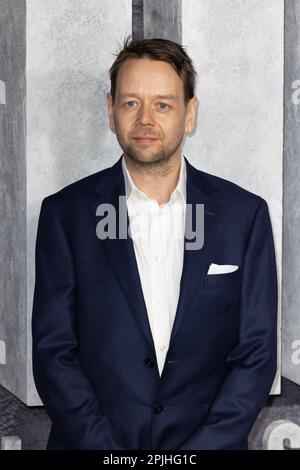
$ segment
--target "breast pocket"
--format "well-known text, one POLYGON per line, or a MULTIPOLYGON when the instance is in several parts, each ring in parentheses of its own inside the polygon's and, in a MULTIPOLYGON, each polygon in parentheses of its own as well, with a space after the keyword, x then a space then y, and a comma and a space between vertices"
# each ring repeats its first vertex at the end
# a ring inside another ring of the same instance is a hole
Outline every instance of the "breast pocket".
POLYGON ((219 274, 206 274, 205 279, 205 288, 229 288, 238 286, 241 283, 242 279, 241 273, 241 269, 240 266, 237 270, 232 272, 219 274))

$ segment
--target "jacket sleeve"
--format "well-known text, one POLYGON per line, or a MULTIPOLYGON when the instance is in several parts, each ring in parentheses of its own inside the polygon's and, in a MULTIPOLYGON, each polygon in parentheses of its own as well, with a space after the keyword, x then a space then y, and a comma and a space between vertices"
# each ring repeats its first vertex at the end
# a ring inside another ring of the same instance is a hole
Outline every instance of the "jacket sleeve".
POLYGON ((33 372, 37 390, 54 425, 59 431, 61 439, 65 442, 66 448, 73 449, 121 449, 125 449, 116 442, 112 425, 101 411, 96 395, 91 384, 82 370, 78 355, 78 346, 75 328, 76 288, 72 256, 64 230, 55 211, 53 202, 50 195, 43 200, 39 218, 36 243, 35 260, 36 275, 33 301, 32 324, 33 350, 33 372))
POLYGON ((242 448, 257 417, 267 398, 276 373, 277 357, 277 279, 273 237, 268 207, 265 200, 261 198, 250 232, 244 257, 241 295, 239 341, 227 357, 228 372, 211 406, 206 421, 178 448, 186 450, 200 450, 204 449, 213 450, 237 450, 242 448))

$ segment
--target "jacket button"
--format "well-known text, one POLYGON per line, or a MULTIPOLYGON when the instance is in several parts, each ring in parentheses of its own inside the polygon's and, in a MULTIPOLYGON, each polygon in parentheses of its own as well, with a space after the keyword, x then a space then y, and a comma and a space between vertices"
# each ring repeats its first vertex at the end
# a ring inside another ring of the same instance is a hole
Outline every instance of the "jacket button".
POLYGON ((161 404, 157 403, 154 406, 154 412, 157 414, 161 413, 164 409, 164 408, 161 404))
POLYGON ((153 360, 149 358, 148 357, 145 361, 146 366, 150 368, 153 368, 154 366, 154 360, 153 360))

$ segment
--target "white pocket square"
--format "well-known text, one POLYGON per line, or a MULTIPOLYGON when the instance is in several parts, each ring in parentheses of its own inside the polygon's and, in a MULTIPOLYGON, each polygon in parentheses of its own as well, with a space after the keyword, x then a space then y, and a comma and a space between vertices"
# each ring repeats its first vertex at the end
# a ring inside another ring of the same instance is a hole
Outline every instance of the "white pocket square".
POLYGON ((239 267, 240 266, 232 265, 220 265, 213 263, 211 263, 208 270, 207 274, 221 274, 228 273, 236 271, 239 267))

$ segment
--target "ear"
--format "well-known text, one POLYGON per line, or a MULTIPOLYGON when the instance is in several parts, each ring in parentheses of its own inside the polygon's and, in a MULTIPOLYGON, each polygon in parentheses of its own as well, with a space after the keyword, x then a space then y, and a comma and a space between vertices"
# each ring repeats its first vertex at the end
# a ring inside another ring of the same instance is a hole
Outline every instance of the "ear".
POLYGON ((109 126, 112 131, 115 132, 115 124, 113 108, 113 102, 111 93, 107 93, 106 98, 107 96, 107 107, 109 119, 109 126))
POLYGON ((198 101, 196 97, 192 97, 189 101, 187 105, 187 108, 185 120, 185 133, 190 134, 191 134, 195 126, 196 120, 197 109, 198 101))

